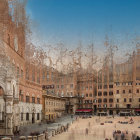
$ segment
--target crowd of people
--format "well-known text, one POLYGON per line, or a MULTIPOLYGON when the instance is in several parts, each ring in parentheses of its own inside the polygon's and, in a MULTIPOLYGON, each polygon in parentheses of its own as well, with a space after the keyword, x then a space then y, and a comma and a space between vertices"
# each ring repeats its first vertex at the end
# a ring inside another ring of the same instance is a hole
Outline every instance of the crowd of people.
POLYGON ((137 140, 138 136, 137 136, 136 132, 132 132, 124 131, 116 130, 113 132, 113 136, 114 140, 137 140))
POLYGON ((118 123, 125 124, 133 124, 134 122, 132 118, 128 121, 118 121, 118 123))

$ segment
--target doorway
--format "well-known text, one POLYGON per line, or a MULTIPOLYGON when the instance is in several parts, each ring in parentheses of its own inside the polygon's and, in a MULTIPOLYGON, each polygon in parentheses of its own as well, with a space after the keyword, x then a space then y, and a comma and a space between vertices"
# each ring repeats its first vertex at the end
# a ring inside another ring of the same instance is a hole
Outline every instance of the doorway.
POLYGON ((118 115, 120 111, 118 110, 116 110, 116 114, 118 115))
POLYGON ((131 108, 131 104, 127 104, 127 108, 131 108))
POLYGON ((94 105, 94 112, 96 115, 97 111, 97 105, 94 105))
POLYGON ((113 110, 109 110, 109 115, 113 115, 113 110))
POLYGON ((32 113, 32 123, 35 123, 35 113, 32 113))

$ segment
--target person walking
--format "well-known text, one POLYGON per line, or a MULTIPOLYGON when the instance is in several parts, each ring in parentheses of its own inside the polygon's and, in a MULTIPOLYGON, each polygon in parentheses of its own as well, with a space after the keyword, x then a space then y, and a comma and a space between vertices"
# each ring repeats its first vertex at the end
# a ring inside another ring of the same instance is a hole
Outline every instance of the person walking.
POLYGON ((113 138, 115 138, 115 131, 113 131, 113 138))
POLYGON ((90 129, 90 123, 89 121, 88 126, 90 129))
POLYGON ((49 140, 48 137, 48 131, 45 131, 45 140, 49 140))
POLYGON ((86 128, 85 133, 87 136, 88 134, 88 128, 86 128))
POLYGON ((124 136, 125 138, 123 131, 121 134, 121 140, 124 140, 124 136))

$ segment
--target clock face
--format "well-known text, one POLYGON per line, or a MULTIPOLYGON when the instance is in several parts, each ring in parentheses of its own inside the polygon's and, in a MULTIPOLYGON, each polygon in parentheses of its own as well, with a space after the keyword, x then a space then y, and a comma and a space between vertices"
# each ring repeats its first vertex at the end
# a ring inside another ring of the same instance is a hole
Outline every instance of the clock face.
POLYGON ((14 45, 16 53, 18 50, 18 39, 16 35, 14 39, 14 45))

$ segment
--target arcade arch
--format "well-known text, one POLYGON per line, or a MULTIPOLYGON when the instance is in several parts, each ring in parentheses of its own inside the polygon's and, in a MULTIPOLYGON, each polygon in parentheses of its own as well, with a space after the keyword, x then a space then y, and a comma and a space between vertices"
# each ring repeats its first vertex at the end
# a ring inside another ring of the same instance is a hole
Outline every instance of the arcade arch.
POLYGON ((0 122, 4 122, 4 116, 5 106, 4 95, 4 91, 2 87, 0 85, 0 122))

